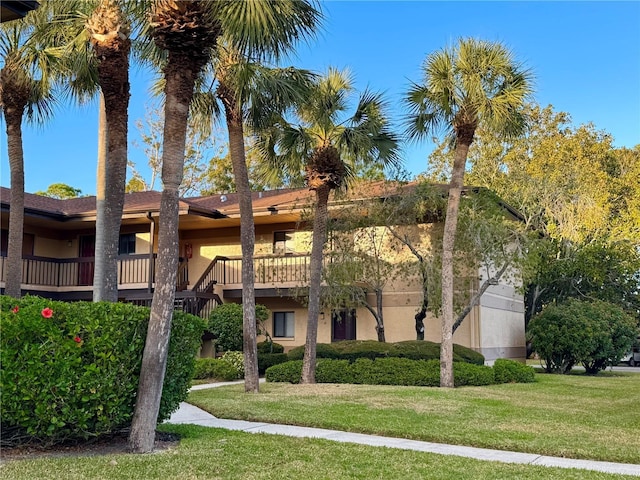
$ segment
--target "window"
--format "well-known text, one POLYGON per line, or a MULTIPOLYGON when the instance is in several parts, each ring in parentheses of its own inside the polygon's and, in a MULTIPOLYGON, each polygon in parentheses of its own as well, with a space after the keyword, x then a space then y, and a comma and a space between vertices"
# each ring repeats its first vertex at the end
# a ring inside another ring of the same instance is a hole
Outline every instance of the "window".
POLYGON ((121 234, 119 241, 119 246, 118 255, 130 255, 136 253, 136 234, 121 234))
POLYGON ((294 240, 294 231, 274 231, 273 252, 275 254, 290 254, 294 253, 295 249, 294 240))
POLYGON ((273 312, 273 327, 274 337, 287 337, 291 338, 294 337, 294 327, 295 323, 294 312, 273 312))

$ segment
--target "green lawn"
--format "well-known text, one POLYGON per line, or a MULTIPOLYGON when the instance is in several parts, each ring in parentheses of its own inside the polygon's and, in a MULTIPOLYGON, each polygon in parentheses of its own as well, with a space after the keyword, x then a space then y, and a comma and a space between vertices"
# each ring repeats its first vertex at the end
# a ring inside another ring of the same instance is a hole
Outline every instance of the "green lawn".
POLYGON ((505 479, 534 480, 543 479, 579 480, 634 479, 638 477, 611 475, 594 472, 497 463, 417 452, 338 443, 324 440, 302 439, 262 434, 253 434, 190 426, 162 426, 163 430, 179 433, 184 436, 179 446, 172 450, 146 455, 117 455, 90 457, 54 458, 12 461, 0 466, 0 478, 15 480, 56 479, 72 480, 81 479, 163 480, 168 479, 184 480, 241 479, 245 480, 270 479, 340 480, 345 479, 448 479, 505 479))
POLYGON ((245 395, 241 385, 197 391, 190 394, 189 401, 219 417, 301 425, 446 443, 510 450, 556 456, 640 464, 640 375, 604 373, 595 377, 580 375, 565 376, 538 374, 536 383, 498 385, 486 387, 467 387, 451 390, 435 388, 321 384, 315 385, 263 384, 259 395, 245 395))

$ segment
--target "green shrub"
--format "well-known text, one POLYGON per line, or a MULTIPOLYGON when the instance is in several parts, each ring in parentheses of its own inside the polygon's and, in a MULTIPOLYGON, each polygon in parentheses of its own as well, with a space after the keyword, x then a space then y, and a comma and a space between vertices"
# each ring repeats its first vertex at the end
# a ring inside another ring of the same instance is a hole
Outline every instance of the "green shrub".
POLYGON ((317 361, 316 372, 316 382, 321 383, 352 383, 349 365, 350 367, 349 361, 345 360, 324 359, 320 359, 317 361))
POLYGON ((378 358, 374 360, 366 359, 362 358, 355 361, 351 366, 352 383, 361 384, 388 385, 423 386, 439 386, 439 361, 435 361, 413 360, 405 358, 378 358))
MULTIPOLYGON (((36 441, 52 444, 69 439, 87 438, 109 433, 129 426, 133 413, 150 309, 120 303, 58 302, 28 295, 19 301, 2 295, 0 302, 0 416, 4 439, 17 435, 36 441)), ((193 373, 196 353, 205 324, 197 317, 179 312, 174 315, 168 354, 166 374, 160 406, 159 421, 165 420, 186 397, 193 373)))
MULTIPOLYGON (((336 359, 340 358, 340 354, 334 347, 335 344, 328 344, 318 343, 317 346, 316 358, 331 358, 336 359)), ((303 345, 293 348, 287 353, 289 360, 303 360, 305 346, 303 345)))
POLYGON ((518 361, 507 359, 497 359, 494 363, 493 367, 494 373, 495 383, 530 383, 535 381, 535 370, 531 367, 518 361))
POLYGON ((219 361, 226 363, 235 369, 236 373, 236 379, 244 378, 244 357, 243 352, 239 351, 226 351, 219 361))
POLYGON ((297 384, 300 382, 302 370, 302 360, 291 360, 284 363, 278 364, 270 367, 266 370, 265 377, 268 382, 276 382, 297 384))
POLYGON ((349 341, 342 341, 332 344, 333 348, 338 354, 340 359, 348 360, 352 362, 360 358, 367 358, 372 359, 391 356, 388 354, 393 348, 393 344, 371 340, 353 340, 349 341))
MULTIPOLYGON (((241 304, 231 303, 227 303, 217 306, 211 313, 209 319, 208 330, 213 334, 216 339, 216 348, 222 351, 243 351, 243 308, 241 304)), ((264 305, 256 305, 256 324, 263 322, 269 315, 269 311, 264 305)))
POLYGON ((490 385, 494 383, 494 372, 492 368, 488 366, 472 364, 465 362, 454 362, 454 383, 456 387, 461 386, 479 386, 490 385))
POLYGON ((212 379, 226 381, 236 380, 238 377, 238 369, 228 362, 212 358, 200 358, 196 360, 196 364, 193 379, 212 379))
MULTIPOLYGON (((330 344, 317 343, 317 358, 347 359, 352 362, 359 358, 367 358, 372 359, 390 357, 408 358, 414 360, 431 360, 440 358, 440 344, 428 341, 406 341, 394 343, 388 343, 371 340, 366 341, 357 340, 353 341, 343 341, 330 344)), ((473 350, 454 343, 454 361, 471 363, 484 366, 484 356, 473 350)), ((298 360, 303 358, 304 352, 304 346, 299 346, 288 352, 289 360, 298 360)))
POLYGON ((542 359, 548 372, 568 373, 575 364, 582 363, 588 374, 594 374, 610 365, 615 365, 630 348, 637 334, 635 320, 616 305, 601 301, 583 301, 571 299, 559 305, 550 305, 532 319, 529 325, 529 333, 534 349, 542 359))
POLYGON ((273 342, 268 341, 265 341, 257 343, 257 350, 258 354, 280 354, 284 353, 284 346, 280 344, 273 342))
MULTIPOLYGON (((404 358, 409 358, 415 360, 431 360, 440 358, 440 344, 435 342, 411 340, 412 341, 404 341, 393 344, 394 349, 390 352, 390 356, 394 356, 404 358)), ((470 363, 480 365, 484 365, 485 359, 483 355, 469 348, 454 343, 453 350, 453 361, 470 363)))
POLYGON ((264 374, 269 367, 289 361, 287 354, 283 353, 258 353, 258 368, 259 374, 264 374))

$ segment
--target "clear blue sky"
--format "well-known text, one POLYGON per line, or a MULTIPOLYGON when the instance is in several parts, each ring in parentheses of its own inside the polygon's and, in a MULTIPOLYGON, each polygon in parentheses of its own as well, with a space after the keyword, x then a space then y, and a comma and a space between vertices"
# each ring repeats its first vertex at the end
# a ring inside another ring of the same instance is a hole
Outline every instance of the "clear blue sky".
MULTIPOLYGON (((535 75, 535 101, 544 106, 552 103, 556 110, 570 113, 575 125, 589 122, 614 136, 614 145, 631 147, 640 143, 640 2, 468 2, 331 1, 321 3, 326 16, 324 28, 317 39, 299 47, 297 55, 289 61, 299 67, 322 72, 329 66, 348 67, 354 73, 359 90, 366 87, 385 92, 398 121, 403 113, 400 100, 409 83, 420 79, 420 67, 427 54, 452 43, 462 35, 504 42, 535 75)), ((86 107, 64 106, 58 109, 53 120, 44 127, 23 126, 26 192, 45 190, 49 184, 61 182, 81 189, 84 194, 94 194, 97 144, 97 105, 93 104, 86 107)), ((132 93, 130 104, 130 141, 138 137, 134 122, 143 116, 145 103, 151 98, 148 93, 150 74, 134 70, 131 75, 132 93)), ((424 143, 405 147, 405 167, 415 175, 426 169, 428 155, 434 145, 424 143)), ((2 187, 10 184, 4 121, 0 135, 0 176, 2 187)), ((129 157, 142 167, 147 163, 142 151, 130 145, 129 157)))

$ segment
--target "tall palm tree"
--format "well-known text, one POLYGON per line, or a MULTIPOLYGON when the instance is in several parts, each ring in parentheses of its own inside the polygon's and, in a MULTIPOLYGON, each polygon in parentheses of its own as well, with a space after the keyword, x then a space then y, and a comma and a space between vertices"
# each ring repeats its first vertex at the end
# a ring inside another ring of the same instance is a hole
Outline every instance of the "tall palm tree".
POLYGON ((248 62, 236 51, 219 45, 215 68, 218 84, 215 93, 223 107, 229 137, 229 151, 240 208, 241 226, 243 305, 243 342, 245 391, 255 393, 259 391, 257 356, 253 253, 254 255, 255 234, 250 182, 246 161, 245 142, 245 122, 250 128, 260 129, 266 121, 295 103, 301 101, 309 88, 311 75, 307 72, 290 68, 269 68, 257 63, 248 62))
POLYGON ((359 98, 356 109, 352 116, 344 118, 349 106, 349 98, 354 92, 349 72, 329 69, 328 73, 316 81, 306 98, 294 110, 299 123, 294 125, 282 118, 279 127, 271 130, 262 137, 263 152, 268 159, 272 170, 294 177, 303 169, 307 187, 316 194, 310 266, 308 317, 302 376, 302 383, 315 383, 316 351, 322 270, 323 247, 326 241, 329 196, 332 190, 344 188, 352 177, 352 168, 359 162, 398 165, 398 138, 390 131, 388 120, 384 113, 385 105, 380 95, 365 91, 359 98))
POLYGON ((164 374, 175 292, 178 250, 178 190, 182 176, 188 112, 193 99, 195 83, 203 68, 211 58, 218 39, 224 35, 225 42, 241 53, 252 52, 258 58, 271 54, 277 56, 295 42, 302 33, 313 29, 319 14, 308 2, 291 0, 283 1, 215 1, 156 0, 150 16, 152 35, 157 46, 167 52, 167 60, 164 68, 165 88, 165 117, 162 168, 163 191, 161 201, 157 275, 149 325, 143 358, 137 401, 129 441, 133 451, 142 453, 152 450, 164 374))
POLYGON ((0 26, 0 52, 4 63, 0 71, 0 111, 4 117, 6 124, 11 183, 11 190, 5 294, 17 298, 21 297, 23 224, 24 218, 24 164, 22 134, 22 123, 25 117, 29 120, 43 121, 51 114, 51 109, 56 97, 52 91, 54 80, 53 75, 59 56, 56 50, 44 46, 40 43, 36 34, 37 30, 48 24, 48 17, 46 9, 40 9, 31 13, 24 19, 0 26))
POLYGON ((131 46, 129 22, 122 9, 122 5, 114 0, 101 0, 86 22, 86 28, 96 61, 98 83, 101 91, 101 108, 104 107, 104 116, 106 135, 104 170, 98 172, 95 252, 95 264, 93 284, 93 301, 117 301, 118 296, 117 281, 117 261, 120 227, 123 209, 126 178, 128 136, 129 72, 129 55, 131 46))
POLYGON ((100 97, 99 152, 96 195, 96 241, 93 300, 117 301, 117 261, 119 234, 123 207, 126 175, 129 89, 129 55, 131 47, 131 24, 137 22, 148 1, 126 2, 122 0, 56 0, 47 3, 46 7, 55 11, 52 24, 56 25, 42 35, 46 43, 64 48, 64 64, 66 68, 66 93, 82 105, 99 93, 100 97))
POLYGON ((455 150, 443 236, 442 267, 441 371, 441 387, 454 387, 453 372, 453 253, 460 198, 468 150, 473 141, 476 130, 480 125, 499 135, 511 137, 521 134, 526 126, 523 107, 532 90, 532 74, 515 61, 511 52, 503 44, 464 37, 455 46, 436 51, 428 56, 424 63, 422 83, 413 84, 406 95, 405 102, 410 112, 407 117, 407 135, 412 139, 422 139, 434 133, 444 130, 455 150))

